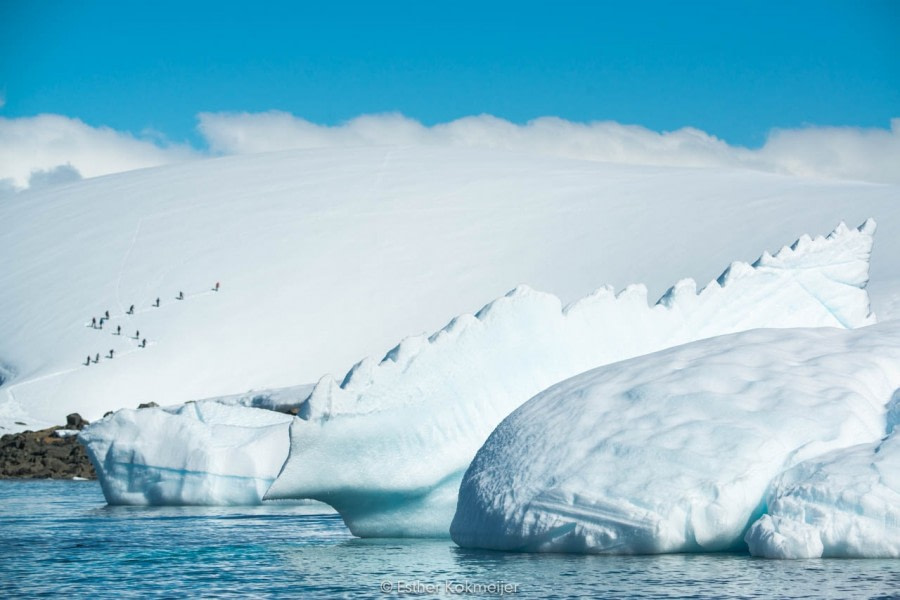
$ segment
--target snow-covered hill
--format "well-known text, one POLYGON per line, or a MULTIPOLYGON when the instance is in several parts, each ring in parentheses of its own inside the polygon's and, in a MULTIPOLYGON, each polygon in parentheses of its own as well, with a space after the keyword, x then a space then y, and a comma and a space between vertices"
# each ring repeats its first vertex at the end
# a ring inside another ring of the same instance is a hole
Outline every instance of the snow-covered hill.
POLYGON ((0 204, 0 377, 0 425, 9 429, 59 421, 75 410, 92 420, 112 409, 152 401, 162 404, 315 381, 323 374, 343 372, 360 357, 384 352, 403 336, 439 329, 451 316, 472 311, 522 282, 570 301, 606 284, 646 283, 653 298, 682 275, 708 282, 732 259, 748 260, 805 232, 828 231, 836 222, 860 223, 872 215, 881 229, 871 269, 873 308, 882 318, 900 313, 900 195, 897 186, 793 178, 743 171, 624 166, 469 149, 387 147, 296 151, 206 160, 114 175, 9 197, 0 204), (111 317, 100 330, 90 326, 108 310, 111 317), (87 356, 101 358, 86 367, 87 356))

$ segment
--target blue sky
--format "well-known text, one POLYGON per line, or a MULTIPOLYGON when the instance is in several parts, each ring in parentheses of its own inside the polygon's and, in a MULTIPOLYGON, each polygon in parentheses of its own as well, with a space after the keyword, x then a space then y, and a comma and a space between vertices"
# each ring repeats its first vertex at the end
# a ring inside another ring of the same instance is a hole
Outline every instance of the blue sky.
POLYGON ((770 129, 815 125, 845 125, 888 128, 890 118, 900 116, 900 2, 655 2, 614 4, 605 2, 440 2, 343 3, 119 2, 52 2, 36 0, 0 0, 0 87, 5 99, 0 116, 16 117, 56 113, 136 133, 152 130, 174 142, 204 143, 195 130, 197 112, 283 110, 317 123, 336 124, 361 114, 398 111, 428 125, 484 112, 519 123, 547 114, 577 121, 612 120, 664 131, 691 125, 736 144, 760 147, 770 129))

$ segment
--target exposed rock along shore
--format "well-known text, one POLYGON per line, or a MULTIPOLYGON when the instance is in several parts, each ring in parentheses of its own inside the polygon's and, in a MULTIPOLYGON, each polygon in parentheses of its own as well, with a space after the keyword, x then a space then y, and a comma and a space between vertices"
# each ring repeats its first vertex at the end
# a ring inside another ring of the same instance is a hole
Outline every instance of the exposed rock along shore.
POLYGON ((84 449, 77 439, 77 432, 88 424, 76 412, 67 416, 67 425, 48 428, 42 430, 3 435, 0 439, 0 478, 40 479, 44 478, 61 479, 83 478, 88 479, 96 479, 96 475, 84 449))

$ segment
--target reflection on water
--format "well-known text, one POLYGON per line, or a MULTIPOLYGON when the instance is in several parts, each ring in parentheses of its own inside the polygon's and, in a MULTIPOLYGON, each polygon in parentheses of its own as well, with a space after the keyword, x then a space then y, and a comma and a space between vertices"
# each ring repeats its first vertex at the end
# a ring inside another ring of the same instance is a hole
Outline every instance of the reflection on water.
POLYGON ((324 514, 322 505, 282 504, 253 507, 106 507, 96 482, 0 481, 0 597, 14 597, 61 594, 96 598, 196 596, 237 597, 397 597, 446 595, 450 592, 489 596, 495 590, 513 590, 513 597, 748 598, 793 597, 802 598, 895 597, 900 593, 900 560, 846 560, 770 561, 734 554, 627 557, 523 554, 460 549, 444 540, 364 540, 352 538, 336 514, 324 514))

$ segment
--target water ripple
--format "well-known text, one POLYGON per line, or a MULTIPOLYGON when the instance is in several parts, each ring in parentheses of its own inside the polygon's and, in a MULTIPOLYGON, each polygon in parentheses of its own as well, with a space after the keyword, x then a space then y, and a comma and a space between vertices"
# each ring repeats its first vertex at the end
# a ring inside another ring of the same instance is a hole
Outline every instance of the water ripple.
POLYGON ((106 507, 97 482, 43 481, 0 481, 0 597, 178 598, 183 597, 238 598, 313 598, 400 597, 396 590, 421 591, 423 596, 448 595, 449 591, 466 592, 465 583, 515 586, 516 598, 795 598, 900 597, 900 560, 845 560, 769 561, 738 554, 679 555, 632 557, 521 554, 460 549, 447 541, 407 540, 364 540, 351 537, 337 514, 322 514, 322 506, 277 504, 254 507, 106 507), (382 593, 381 585, 391 586, 391 592, 382 593))

